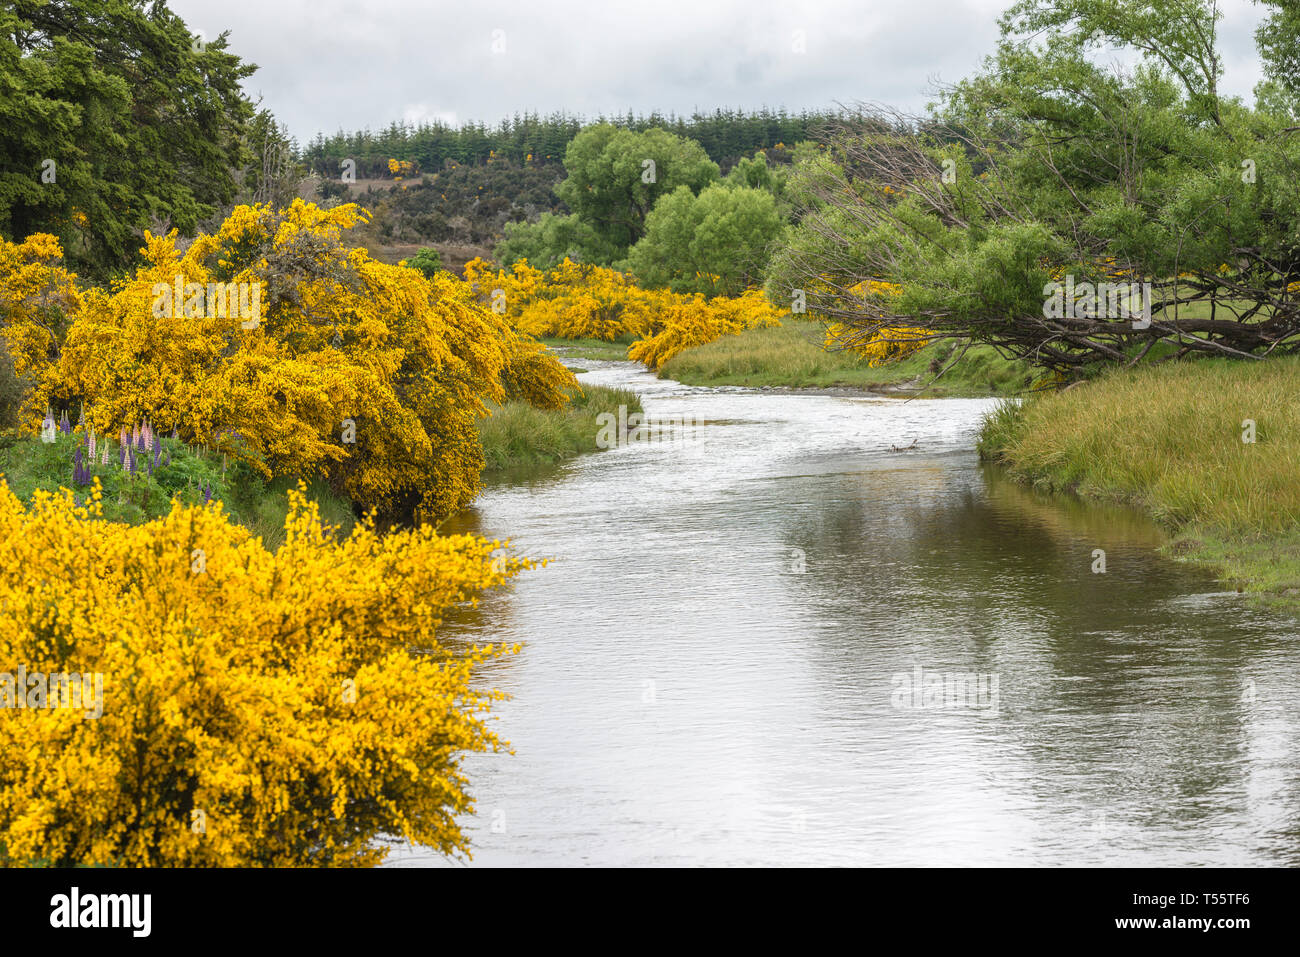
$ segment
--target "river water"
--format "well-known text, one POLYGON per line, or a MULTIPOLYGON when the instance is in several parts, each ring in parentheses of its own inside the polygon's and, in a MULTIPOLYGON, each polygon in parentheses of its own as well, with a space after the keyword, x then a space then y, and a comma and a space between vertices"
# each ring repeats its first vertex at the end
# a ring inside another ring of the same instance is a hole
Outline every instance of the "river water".
MULTIPOLYGON (((464 820, 477 865, 1035 865, 1300 864, 1300 629, 1293 620, 1253 609, 1205 574, 1157 555, 1161 532, 1136 512, 1035 495, 978 463, 973 444, 987 400, 910 400, 691 388, 653 377, 634 364, 583 361, 582 381, 637 389, 651 418, 689 416, 700 424, 497 483, 446 528, 510 540, 524 554, 554 561, 519 578, 447 629, 470 640, 524 642, 522 653, 484 669, 483 682, 509 692, 494 725, 516 752, 466 759, 479 813, 464 820)), ((406 847, 392 854, 396 867, 446 864, 428 848, 406 847)))

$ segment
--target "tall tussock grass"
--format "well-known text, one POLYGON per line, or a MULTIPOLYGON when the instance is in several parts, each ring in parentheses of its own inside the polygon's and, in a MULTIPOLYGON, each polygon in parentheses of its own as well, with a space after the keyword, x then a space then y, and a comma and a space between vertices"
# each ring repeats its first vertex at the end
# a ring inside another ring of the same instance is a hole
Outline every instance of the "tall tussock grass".
POLYGON ((603 412, 618 413, 619 405, 625 405, 629 415, 643 411, 639 397, 633 391, 588 385, 573 396, 570 404, 559 410, 542 410, 520 401, 509 401, 491 410, 491 415, 477 420, 488 470, 556 461, 584 452, 596 450, 600 429, 596 417, 603 412))
POLYGON ((1022 404, 1006 403, 988 417, 979 443, 982 456, 1005 465, 1013 477, 1041 488, 1076 491, 1084 495, 1139 504, 1170 526, 1205 525, 1236 535, 1288 532, 1300 525, 1300 358, 1285 357, 1261 361, 1207 360, 1169 363, 1113 372, 1063 392, 1038 396, 1022 404))

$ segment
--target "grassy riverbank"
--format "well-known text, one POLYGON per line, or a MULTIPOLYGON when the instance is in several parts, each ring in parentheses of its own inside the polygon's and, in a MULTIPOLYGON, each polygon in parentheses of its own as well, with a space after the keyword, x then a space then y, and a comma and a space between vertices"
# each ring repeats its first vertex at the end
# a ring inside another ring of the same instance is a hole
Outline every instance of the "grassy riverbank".
POLYGON ((495 408, 490 416, 479 420, 479 429, 488 470, 497 470, 526 465, 557 461, 585 452, 597 450, 596 439, 600 429, 596 418, 602 411, 617 415, 620 404, 626 406, 628 415, 643 411, 639 397, 632 391, 587 385, 566 408, 558 410, 542 410, 521 402, 512 401, 495 408))
POLYGON ((821 325, 787 320, 781 327, 755 329, 722 338, 679 354, 664 365, 660 375, 689 385, 812 388, 838 387, 921 394, 927 397, 1010 395, 1029 389, 1037 374, 1025 363, 1006 360, 988 346, 975 346, 937 381, 934 376, 954 357, 957 346, 950 342, 933 343, 902 360, 875 368, 847 352, 827 352, 821 345, 821 325))
POLYGON ((633 337, 624 337, 624 339, 611 342, 595 339, 578 339, 544 338, 539 340, 562 358, 628 361, 628 348, 632 341, 633 337))
POLYGON ((1174 533, 1169 551, 1215 569, 1230 584, 1295 608, 1300 607, 1300 429, 1300 358, 1283 358, 1259 362, 1203 361, 1166 364, 1110 373, 1061 393, 1038 396, 1017 407, 1007 403, 988 419, 978 444, 983 457, 1003 464, 1014 479, 1040 488, 1142 506, 1174 533))

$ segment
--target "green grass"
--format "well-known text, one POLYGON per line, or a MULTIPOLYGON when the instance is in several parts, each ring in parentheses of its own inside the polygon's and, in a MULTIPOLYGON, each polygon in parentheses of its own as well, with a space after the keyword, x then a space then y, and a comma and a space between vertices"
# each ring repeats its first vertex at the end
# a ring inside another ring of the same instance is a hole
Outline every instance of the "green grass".
POLYGON ((925 397, 1008 395, 1028 390, 1038 375, 1027 363, 1005 359, 988 346, 972 346, 955 365, 934 382, 935 376, 955 355, 959 347, 953 342, 936 342, 899 361, 873 368, 848 352, 828 352, 821 347, 821 326, 810 322, 787 321, 780 327, 753 329, 684 351, 663 366, 660 375, 691 385, 814 388, 841 387, 888 391, 890 386, 922 390, 925 397))
POLYGON ((1300 607, 1300 496, 1300 358, 1285 357, 1263 361, 1198 360, 1112 371, 1064 392, 1038 396, 1020 405, 1004 404, 987 420, 978 445, 983 457, 1003 464, 1013 478, 1039 488, 1140 505, 1175 534, 1168 550, 1216 569, 1230 584, 1300 607), (1246 420, 1254 421, 1255 442, 1243 442, 1246 420))
MULTIPOLYGON (((277 548, 284 538, 283 523, 288 511, 288 490, 298 483, 287 477, 268 482, 246 464, 224 467, 220 456, 209 454, 168 438, 159 439, 162 451, 158 467, 150 471, 146 464, 153 458, 141 451, 136 474, 123 469, 115 455, 107 466, 96 464, 91 473, 101 480, 103 513, 106 520, 138 524, 169 513, 173 497, 190 506, 204 502, 204 488, 210 488, 212 501, 220 500, 231 519, 249 528, 269 548, 277 548)), ((14 494, 27 503, 38 489, 55 493, 61 488, 72 490, 80 502, 86 500, 92 486, 74 484, 72 456, 81 443, 80 435, 56 435, 53 443, 44 443, 38 436, 22 437, 9 433, 0 436, 0 472, 14 494)), ((323 522, 349 531, 355 520, 350 502, 332 492, 322 480, 309 483, 307 495, 319 504, 323 522)))
POLYGON ((558 410, 541 410, 519 401, 510 401, 493 409, 492 414, 479 420, 479 429, 488 470, 498 470, 557 461, 585 452, 597 450, 596 438, 600 430, 596 418, 602 411, 617 414, 619 405, 626 405, 628 414, 643 411, 638 395, 630 391, 597 386, 585 386, 581 394, 575 395, 569 406, 558 410))
POLYGON ((577 339, 545 338, 537 340, 544 344, 562 358, 571 358, 627 361, 627 350, 632 341, 632 337, 613 342, 594 339, 577 339))

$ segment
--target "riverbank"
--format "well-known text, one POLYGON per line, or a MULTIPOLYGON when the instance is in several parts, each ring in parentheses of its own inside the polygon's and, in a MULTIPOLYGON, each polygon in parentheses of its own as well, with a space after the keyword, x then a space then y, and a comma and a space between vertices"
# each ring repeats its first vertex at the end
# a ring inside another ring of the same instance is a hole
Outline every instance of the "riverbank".
POLYGON ((624 361, 628 361, 628 348, 633 340, 629 337, 611 342, 597 339, 565 339, 552 337, 537 339, 562 358, 624 361))
POLYGON ((487 471, 498 470, 557 461, 597 449, 597 437, 601 429, 596 417, 605 411, 617 416, 620 405, 626 406, 629 415, 643 411, 639 397, 633 391, 588 385, 566 407, 556 410, 539 409, 522 402, 511 401, 493 408, 490 416, 479 419, 478 423, 487 471))
POLYGON ((876 368, 848 352, 827 352, 821 345, 822 328, 819 324, 787 320, 781 327, 753 329, 684 351, 664 365, 660 375, 692 386, 740 386, 758 388, 829 391, 867 391, 932 398, 1013 395, 1028 391, 1039 374, 1026 363, 1004 359, 988 346, 974 346, 940 378, 935 377, 956 356, 956 343, 934 342, 906 358, 876 368))
POLYGON ((1063 392, 1037 396, 1023 404, 1006 403, 987 420, 979 440, 980 456, 1003 465, 1014 479, 1037 488, 1141 506, 1173 533, 1166 552, 1213 569, 1225 582, 1268 603, 1300 610, 1300 431, 1300 358, 1281 358, 1260 362, 1200 361, 1118 370, 1063 392))

